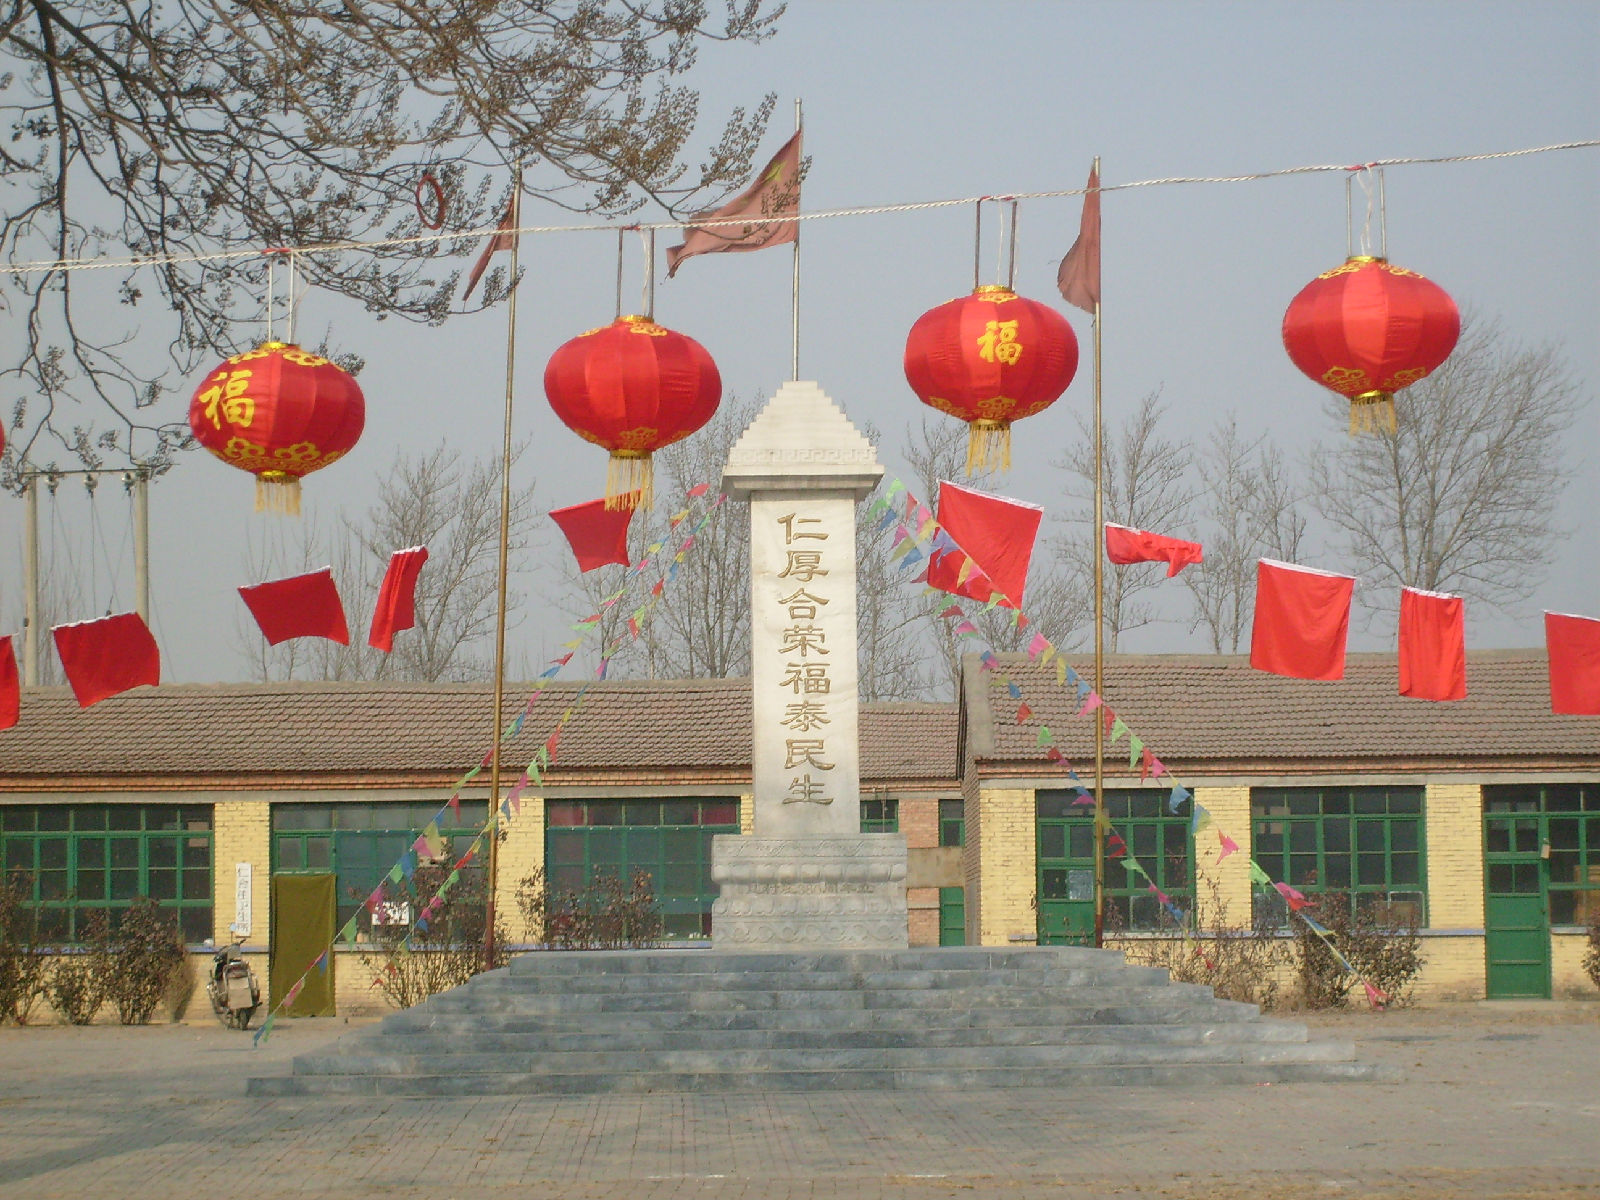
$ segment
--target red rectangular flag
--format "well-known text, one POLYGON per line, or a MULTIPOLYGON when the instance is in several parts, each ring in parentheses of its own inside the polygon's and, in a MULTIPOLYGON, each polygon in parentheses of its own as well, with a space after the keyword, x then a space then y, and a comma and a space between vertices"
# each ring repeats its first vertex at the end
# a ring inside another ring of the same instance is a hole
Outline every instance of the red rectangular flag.
POLYGON ((1546 611, 1545 616, 1551 708, 1553 713, 1571 715, 1600 715, 1600 620, 1569 614, 1560 614, 1546 611))
POLYGON ((630 561, 626 539, 635 507, 609 508, 604 498, 548 512, 551 518, 563 532, 571 547, 581 574, 608 564, 628 565, 630 561))
POLYGON ((774 220, 799 214, 802 134, 798 130, 770 160, 747 189, 721 208, 701 215, 702 219, 730 222, 704 227, 692 226, 686 229, 684 242, 666 250, 670 278, 685 259, 699 254, 735 251, 749 251, 797 241, 798 220, 774 220))
POLYGON ((1058 291, 1067 302, 1092 314, 1101 299, 1101 196, 1097 169, 1092 169, 1088 179, 1081 216, 1079 235, 1058 266, 1058 291))
POLYGON ((427 548, 419 546, 396 551, 392 555, 380 588, 369 633, 369 645, 386 652, 392 652, 394 633, 415 627, 415 588, 419 572, 429 557, 427 548))
POLYGON ((1043 512, 1039 506, 985 494, 944 481, 940 484, 937 520, 963 552, 936 552, 929 557, 928 585, 985 603, 997 592, 1005 597, 1002 606, 1021 608, 1029 563, 1043 512), (983 576, 974 572, 962 580, 961 566, 969 556, 983 576))
POLYGON ((1278 561, 1259 559, 1250 661, 1253 668, 1293 678, 1335 680, 1343 678, 1351 599, 1355 578, 1278 561))
POLYGON ((1464 632, 1464 600, 1459 596, 1403 587, 1401 593, 1398 633, 1399 693, 1404 696, 1436 701, 1462 700, 1467 695, 1464 632))
POLYGON ((20 689, 18 672, 11 636, 0 638, 0 729, 8 729, 18 724, 20 709, 20 689))
POLYGON ((160 684, 160 661, 158 647, 143 619, 136 613, 123 613, 100 619, 55 626, 52 633, 66 676, 81 707, 87 707, 137 686, 160 684))
POLYGON ((1105 526, 1107 558, 1115 564, 1163 561, 1168 564, 1167 577, 1173 577, 1187 565, 1203 562, 1203 546, 1199 543, 1165 536, 1108 522, 1105 526))
POLYGON ((512 196, 495 233, 488 242, 470 272, 467 286, 463 295, 463 301, 469 298, 487 268, 494 253, 512 248, 516 242, 516 207, 516 197, 512 196))
POLYGON ((312 636, 322 637, 340 644, 348 644, 349 636, 343 607, 329 566, 317 571, 237 589, 271 646, 292 638, 312 636))

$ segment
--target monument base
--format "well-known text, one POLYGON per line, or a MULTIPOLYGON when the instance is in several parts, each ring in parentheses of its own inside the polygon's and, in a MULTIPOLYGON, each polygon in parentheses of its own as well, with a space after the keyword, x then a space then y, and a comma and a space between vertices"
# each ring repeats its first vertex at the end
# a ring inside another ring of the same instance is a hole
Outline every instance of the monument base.
POLYGON ((904 949, 908 946, 906 888, 907 842, 902 834, 865 834, 848 837, 802 837, 768 838, 724 834, 713 838, 712 878, 720 887, 713 905, 713 947, 718 950, 904 949))

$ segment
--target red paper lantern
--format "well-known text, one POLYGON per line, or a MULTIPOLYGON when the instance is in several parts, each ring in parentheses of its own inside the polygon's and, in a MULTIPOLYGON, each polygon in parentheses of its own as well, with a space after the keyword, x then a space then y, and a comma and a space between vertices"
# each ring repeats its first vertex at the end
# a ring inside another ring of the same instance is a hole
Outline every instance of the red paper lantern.
POLYGON ((1376 257, 1360 255, 1312 280, 1290 303, 1283 319, 1282 334, 1285 347, 1294 364, 1312 379, 1350 399, 1350 431, 1373 430, 1381 423, 1392 433, 1397 428, 1392 394, 1428 375, 1448 358, 1459 336, 1460 320, 1456 304, 1442 288, 1420 275, 1376 257))
POLYGON ((546 395, 557 416, 579 436, 610 451, 605 507, 615 509, 651 506, 651 453, 685 438, 707 423, 720 405, 721 377, 709 353, 694 339, 657 325, 648 317, 628 315, 604 327, 589 330, 559 347, 548 362, 544 379, 546 395))
POLYGON ((196 439, 224 462, 257 476, 256 508, 298 513, 300 478, 339 459, 355 445, 364 427, 364 396, 353 377, 327 359, 282 342, 268 342, 254 350, 230 357, 209 374, 190 400, 189 423, 196 439))
POLYGON ((989 466, 1010 466, 1010 423, 1044 410, 1060 396, 1074 376, 1078 360, 1077 340, 1067 320, 1052 307, 1024 298, 1003 286, 987 285, 922 314, 908 336, 903 364, 909 384, 924 403, 970 423, 968 472, 989 466))

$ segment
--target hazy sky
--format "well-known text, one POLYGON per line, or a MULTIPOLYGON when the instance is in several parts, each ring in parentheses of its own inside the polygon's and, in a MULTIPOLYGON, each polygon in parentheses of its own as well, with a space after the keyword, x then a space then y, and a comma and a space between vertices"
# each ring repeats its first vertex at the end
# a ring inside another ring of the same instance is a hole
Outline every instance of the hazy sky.
MULTIPOLYGON (((1097 153, 1106 185, 1158 177, 1234 174, 1312 164, 1479 153, 1592 138, 1600 134, 1600 5, 1592 3, 968 3, 795 0, 771 42, 705 51, 693 82, 704 90, 699 148, 714 139, 726 109, 774 90, 781 100, 762 158, 788 136, 795 97, 803 99, 811 169, 802 204, 805 211, 1080 187, 1097 153)), ((1323 434, 1322 392, 1289 363, 1278 336, 1283 309, 1298 289, 1345 256, 1344 176, 1321 174, 1240 184, 1148 188, 1108 194, 1104 202, 1105 407, 1111 425, 1147 392, 1161 387, 1176 435, 1199 436, 1231 411, 1243 429, 1296 448, 1323 434)), ((1501 617, 1468 609, 1470 646, 1541 645, 1540 608, 1600 615, 1600 470, 1595 455, 1600 377, 1600 149, 1387 171, 1388 252, 1524 343, 1559 342, 1587 397, 1568 449, 1576 477, 1563 498, 1560 561, 1521 613, 1501 617)), ((971 288, 973 212, 970 206, 809 222, 804 226, 801 377, 817 380, 851 417, 884 430, 889 469, 903 470, 897 443, 925 411, 906 386, 900 364, 906 331, 921 312, 971 288)), ((366 356, 367 432, 348 458, 305 483, 306 518, 327 525, 368 505, 394 456, 446 443, 473 455, 498 453, 502 415, 504 308, 430 329, 385 322, 313 295, 301 309, 300 324, 366 356)), ((153 489, 154 623, 168 681, 246 678, 238 621, 247 546, 284 535, 251 511, 251 480, 198 451, 153 489)), ((589 500, 604 488, 605 457, 561 426, 542 397, 542 367, 557 344, 612 317, 615 234, 599 231, 526 239, 519 330, 516 426, 543 509, 589 500)), ((695 258, 657 289, 656 319, 699 339, 716 358, 730 394, 770 393, 789 375, 789 250, 695 258)), ((1019 426, 1008 493, 1060 512, 1063 476, 1052 468, 1090 401, 1089 320, 1054 294, 1055 265, 1076 234, 1077 198, 1023 203, 1017 289, 1065 309, 1086 351, 1078 379, 1052 410, 1019 426)), ((45 510, 46 555, 78 573, 96 611, 131 608, 126 501, 108 484, 91 508, 73 482, 45 510)), ((0 633, 21 631, 22 501, 0 496, 0 633)), ((563 634, 546 613, 529 612, 519 628, 513 653, 536 664, 563 634)), ((1129 649, 1204 649, 1179 618, 1130 638, 1129 649)), ((548 529, 521 577, 549 579, 565 547, 548 529)), ((640 250, 630 237, 627 295, 638 296, 640 250)), ((528 223, 570 219, 532 208, 528 223)), ((1344 566, 1325 551, 1311 565, 1344 566)), ((165 403, 179 416, 187 390, 165 403)))

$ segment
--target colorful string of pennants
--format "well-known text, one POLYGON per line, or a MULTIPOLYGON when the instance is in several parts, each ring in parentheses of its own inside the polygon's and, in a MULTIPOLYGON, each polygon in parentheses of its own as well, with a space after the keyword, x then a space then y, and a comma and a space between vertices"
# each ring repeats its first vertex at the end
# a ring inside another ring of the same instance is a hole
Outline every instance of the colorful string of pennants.
MULTIPOLYGON (((538 786, 558 755, 561 735, 592 686, 585 682, 501 802, 451 868, 434 895, 426 901, 396 952, 410 954, 414 935, 426 932, 451 890, 459 883, 462 870, 483 850, 501 818, 508 823, 520 815, 524 791, 538 786)), ((597 611, 572 625, 577 636, 562 643, 563 653, 539 675, 540 685, 533 690, 520 713, 502 729, 501 745, 516 739, 549 683, 600 628, 604 611, 620 603, 636 579, 647 572, 669 545, 670 535, 649 543, 640 561, 628 569, 621 586, 602 599, 597 611)), ((468 770, 452 789, 451 795, 363 901, 362 907, 372 913, 384 900, 386 886, 413 879, 424 857, 437 859, 446 845, 439 826, 449 811, 459 824, 461 791, 494 761, 492 746, 477 765, 468 770)), ((642 601, 628 615, 625 632, 602 646, 596 678, 604 679, 612 658, 626 643, 637 638, 665 592, 665 585, 675 579, 686 557, 727 496, 719 494, 705 506, 642 601)), ((268 1038, 279 1014, 293 1005, 314 970, 325 974, 333 947, 342 942, 354 944, 360 913, 346 922, 273 1007, 252 1038, 257 1047, 268 1038)), ((690 506, 671 515, 670 531, 677 531, 691 516, 690 506)), ((709 494, 710 484, 697 484, 685 494, 691 502, 709 494)))
MULTIPOLYGON (((1078 706, 1075 715, 1100 720, 1112 746, 1127 737, 1128 769, 1140 771, 1140 783, 1165 781, 1169 788, 1168 809, 1174 816, 1188 802, 1192 839, 1209 829, 1215 829, 1220 850, 1213 866, 1239 850, 1238 843, 1216 824, 1211 812, 1195 801, 1191 790, 1177 780, 1148 743, 1067 663, 1064 654, 1042 633, 1035 629, 1026 650, 1030 661, 1042 667, 1054 660, 1057 686, 1074 689, 1078 706)), ((934 554, 944 559, 946 576, 953 560, 958 587, 976 579, 990 589, 985 611, 1005 606, 1016 629, 1030 627, 1029 617, 989 579, 975 560, 941 527, 933 512, 918 500, 899 479, 892 479, 881 497, 870 504, 865 517, 881 533, 894 526, 892 559, 905 571, 934 554)), ((1345 970, 1361 982, 1373 1007, 1387 1003, 1388 997, 1361 974, 1335 944, 1332 932, 1304 910, 1314 902, 1287 883, 1275 881, 1253 860, 1249 871, 1254 886, 1276 890, 1292 912, 1320 939, 1345 970)), ((1119 860, 1130 876, 1139 876, 1187 941, 1190 916, 1172 902, 1133 854, 1101 807, 1096 822, 1105 835, 1108 857, 1119 860)), ((1054 731, 1040 720, 1036 743, 1049 760, 1062 768, 1076 791, 1075 805, 1095 805, 1095 797, 1055 743, 1054 731)), ((1018 702, 1015 720, 1020 726, 1036 716, 1017 681, 1002 670, 999 658, 990 647, 979 650, 980 669, 994 674, 1009 698, 1018 702)), ((950 603, 938 615, 951 622, 954 635, 965 640, 982 639, 982 633, 958 603, 950 603)), ((932 593, 949 590, 930 587, 932 593)))

